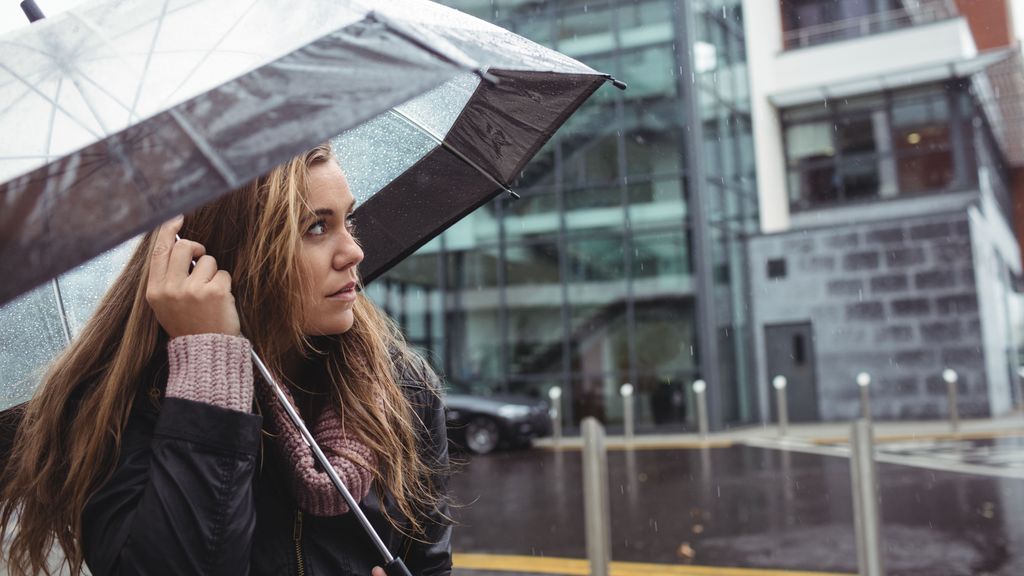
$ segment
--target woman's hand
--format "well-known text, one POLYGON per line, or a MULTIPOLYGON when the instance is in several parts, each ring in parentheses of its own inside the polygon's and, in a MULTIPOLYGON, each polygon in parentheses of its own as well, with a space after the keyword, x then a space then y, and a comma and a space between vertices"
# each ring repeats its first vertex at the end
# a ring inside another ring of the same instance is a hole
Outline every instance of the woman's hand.
POLYGON ((371 572, 371 576, 386 576, 385 572, 382 568, 378 567, 374 567, 371 572))
POLYGON ((183 223, 183 217, 179 216, 161 225, 158 230, 154 247, 150 257, 150 264, 146 298, 160 324, 171 338, 188 335, 205 333, 240 334, 240 322, 231 289, 231 278, 227 271, 218 269, 214 258, 205 254, 205 247, 195 242, 175 238, 183 223), (193 260, 197 263, 190 274, 189 269, 193 260))

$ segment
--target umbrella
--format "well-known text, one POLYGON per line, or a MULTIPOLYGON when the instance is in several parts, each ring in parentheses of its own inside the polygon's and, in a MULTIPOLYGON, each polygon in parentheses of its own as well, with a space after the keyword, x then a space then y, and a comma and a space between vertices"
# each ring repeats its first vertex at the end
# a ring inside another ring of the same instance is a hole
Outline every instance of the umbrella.
POLYGON ((368 277, 428 239, 434 228, 400 218, 428 205, 431 211, 418 220, 446 226, 500 190, 576 107, 609 78, 565 56, 460 12, 422 0, 393 0, 372 6, 365 2, 217 0, 106 0, 44 20, 0 38, 0 133, 19 137, 0 139, 0 218, 0 304, 180 212, 189 211, 246 182, 296 154, 471 70, 479 80, 464 102, 448 99, 459 120, 447 128, 419 121, 441 144, 364 204, 361 220, 402 231, 365 239, 381 247, 367 264, 368 277), (440 173, 451 186, 439 187, 430 175, 440 173))
MULTIPOLYGON (((413 130, 431 143, 402 150, 391 166, 356 187, 367 252, 363 273, 367 282, 475 208, 500 193, 559 126, 606 80, 621 84, 577 62, 486 23, 440 6, 417 0, 392 1, 372 12, 362 1, 340 7, 320 1, 301 5, 318 26, 297 26, 292 5, 281 2, 167 1, 158 6, 132 0, 102 3, 0 39, 0 123, 5 133, 21 134, 36 126, 29 141, 0 145, 0 272, 8 281, 0 290, 1 303, 169 217, 209 201, 341 130, 361 126, 336 141, 340 156, 354 148, 361 135, 413 130), (247 31, 282 27, 290 32, 273 46, 236 46, 247 31), (156 61, 166 64, 171 80, 147 73, 156 61), (218 18, 196 18, 205 11, 230 11, 218 18), (224 23, 221 28, 195 27, 199 20, 224 23), (418 100, 400 104, 433 88, 418 100)), ((59 282, 52 282, 63 338, 72 335, 59 282)), ((391 567, 401 564, 374 538, 391 567)), ((334 477, 336 487, 352 502, 343 485, 334 477)), ((295 414, 293 422, 312 440, 295 414)), ((313 441, 310 448, 323 460, 313 441)))

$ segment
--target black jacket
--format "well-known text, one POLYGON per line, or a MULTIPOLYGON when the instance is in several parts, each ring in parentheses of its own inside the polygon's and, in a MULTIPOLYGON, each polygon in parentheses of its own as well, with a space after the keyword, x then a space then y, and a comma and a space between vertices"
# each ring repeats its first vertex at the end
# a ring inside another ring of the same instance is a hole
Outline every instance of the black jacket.
MULTIPOLYGON (((83 514, 83 543, 86 562, 94 576, 147 574, 218 575, 370 575, 373 566, 383 566, 383 560, 352 514, 320 518, 298 512, 288 488, 284 467, 269 450, 261 450, 261 417, 177 398, 160 399, 140 391, 133 406, 114 473, 89 500, 83 514)), ((404 536, 386 520, 384 508, 395 518, 401 517, 388 494, 381 503, 376 485, 360 506, 392 553, 403 558, 413 575, 445 575, 451 572, 450 526, 443 520, 448 513, 447 503, 428 515, 428 544, 404 536)), ((444 414, 435 374, 425 366, 404 368, 400 383, 421 424, 420 445, 433 469, 446 471, 433 479, 440 491, 446 493, 448 456, 444 414)), ((166 376, 156 379, 163 386, 166 376)))

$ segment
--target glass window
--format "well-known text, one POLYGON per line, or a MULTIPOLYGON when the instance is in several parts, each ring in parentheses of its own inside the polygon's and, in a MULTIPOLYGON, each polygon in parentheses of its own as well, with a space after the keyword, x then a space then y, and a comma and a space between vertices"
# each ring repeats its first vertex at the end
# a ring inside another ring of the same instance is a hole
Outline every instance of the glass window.
POLYGON ((656 98, 674 98, 677 92, 676 87, 676 75, 677 67, 671 44, 663 44, 642 49, 621 53, 621 65, 625 75, 629 77, 629 89, 622 95, 629 100, 656 98))
POLYGON ((665 100, 649 103, 634 102, 625 109, 626 127, 624 137, 627 174, 634 175, 678 174, 683 168, 683 141, 679 132, 675 100, 665 100))
POLYGON ((503 199, 504 232, 506 240, 514 240, 518 238, 544 235, 557 234, 559 226, 558 199, 554 189, 524 191, 519 199, 503 199))
POLYGON ((566 210, 576 210, 588 208, 622 207, 622 193, 619 184, 610 186, 592 186, 576 189, 566 190, 564 194, 566 210))
POLYGON ((582 107, 558 132, 563 164, 563 179, 568 186, 575 186, 615 182, 619 178, 618 135, 620 128, 613 95, 608 91, 597 91, 607 95, 582 107))
POLYGON ((465 303, 465 308, 454 315, 452 323, 452 354, 450 361, 456 378, 472 385, 487 380, 496 381, 503 378, 504 372, 502 368, 503 346, 501 341, 500 316, 496 300, 489 302, 478 299, 473 299, 477 301, 465 303))
POLYGON ((580 238, 572 238, 567 243, 567 268, 570 282, 575 283, 594 281, 624 281, 624 250, 622 237, 618 235, 603 235, 580 238))
POLYGON ((498 286, 497 276, 498 256, 497 247, 480 247, 474 250, 449 252, 445 255, 446 263, 447 283, 445 287, 449 290, 467 289, 476 290, 487 288, 494 288, 498 286))
POLYGON ((919 90, 894 97, 892 111, 892 120, 894 128, 894 144, 897 155, 899 186, 901 193, 910 193, 945 189, 951 185, 955 176, 951 138, 949 104, 945 93, 940 87, 933 87, 923 91, 919 90))
POLYGON ((533 302, 509 302, 507 319, 509 363, 509 373, 518 375, 550 372, 560 370, 562 365, 563 339, 564 329, 559 300, 552 302, 539 303, 533 302))
POLYGON ((682 228, 651 232, 635 233, 632 240, 633 253, 632 257, 631 276, 635 279, 645 278, 662 279, 657 283, 661 287, 675 285, 676 291, 685 287, 679 281, 682 276, 691 274, 691 269, 688 246, 682 228))
POLYGON ((966 146, 959 152, 953 141, 953 121, 950 103, 960 98, 956 88, 933 84, 896 92, 832 101, 822 114, 820 106, 809 106, 783 111, 783 118, 789 174, 790 197, 794 206, 805 207, 839 201, 878 197, 887 198, 899 195, 948 189, 956 186, 955 154, 966 154, 964 164, 975 165, 966 146))
POLYGON ((840 199, 840 189, 835 166, 832 162, 800 170, 791 169, 789 173, 789 186, 791 202, 804 207, 832 203, 840 199))
POLYGON ((831 159, 836 154, 832 138, 834 124, 830 121, 820 121, 790 125, 785 128, 785 141, 787 157, 791 166, 798 166, 831 159))
POLYGON ((510 244, 506 249, 506 282, 508 286, 527 285, 557 285, 560 281, 557 238, 532 240, 526 243, 510 244))
POLYGON ((588 4, 585 10, 573 7, 567 7, 561 14, 556 17, 556 48, 561 52, 574 57, 583 57, 587 55, 609 52, 615 49, 615 38, 611 11, 608 5, 588 4))
MULTIPOLYGON (((627 371, 629 366, 628 331, 625 310, 625 301, 617 301, 603 306, 590 304, 576 304, 571 307, 573 329, 571 343, 571 368, 574 373, 591 373, 598 374, 608 372, 627 371)), ((616 393, 619 386, 615 386, 616 393)))
POLYGON ((657 226, 662 227, 666 224, 672 225, 683 223, 686 213, 686 207, 684 195, 682 189, 685 179, 678 177, 662 178, 631 183, 627 189, 630 222, 632 230, 641 230, 657 226))
POLYGON ((636 305, 636 345, 638 365, 645 371, 660 373, 692 372, 696 367, 694 352, 696 345, 696 333, 694 319, 694 299, 676 296, 663 298, 656 302, 636 305))

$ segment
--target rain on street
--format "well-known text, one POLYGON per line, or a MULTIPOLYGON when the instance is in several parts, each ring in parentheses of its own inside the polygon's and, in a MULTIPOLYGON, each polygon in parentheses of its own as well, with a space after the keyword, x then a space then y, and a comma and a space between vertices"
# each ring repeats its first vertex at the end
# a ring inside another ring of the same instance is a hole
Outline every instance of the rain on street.
MULTIPOLYGON (((726 448, 613 450, 608 453, 613 561, 724 567, 728 566, 856 574, 857 565, 848 459, 838 456, 735 445, 726 448)), ((990 475, 970 474, 885 463, 878 464, 881 489, 884 559, 889 574, 915 576, 991 574, 1009 576, 1024 573, 1024 457, 1024 438, 1003 438, 998 440, 919 442, 879 448, 882 453, 900 457, 916 446, 916 456, 932 454, 937 464, 964 461, 989 469, 990 475)), ((464 506, 456 510, 455 553, 485 552, 493 554, 585 559, 580 451, 535 449, 463 459, 463 466, 453 479, 453 497, 464 506)))

